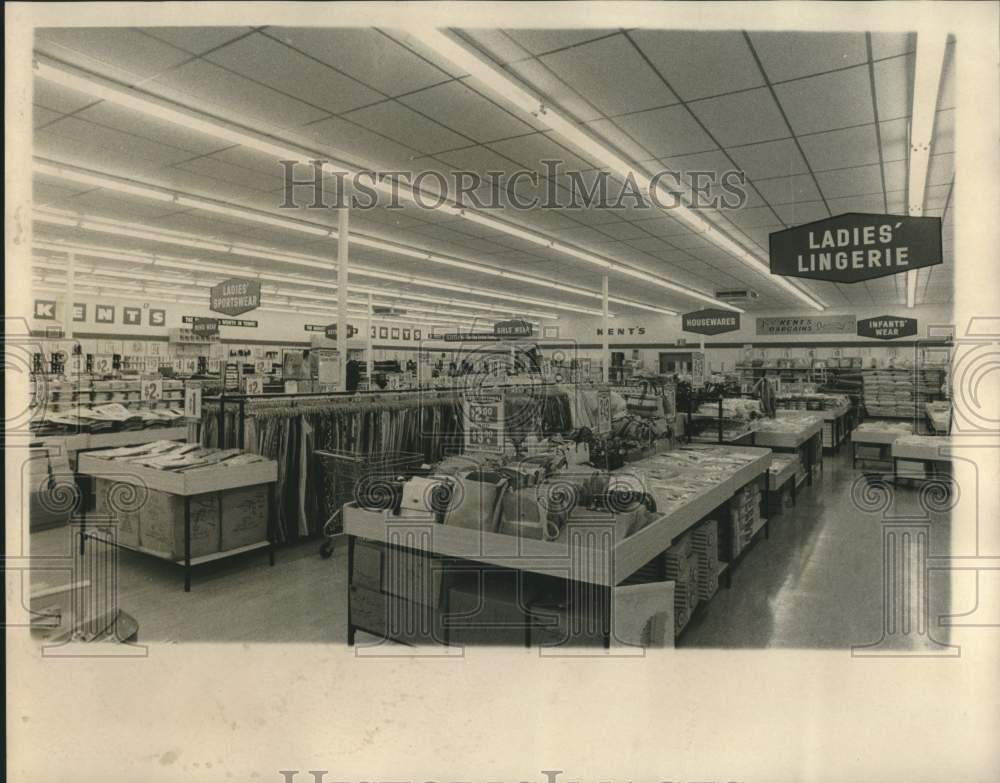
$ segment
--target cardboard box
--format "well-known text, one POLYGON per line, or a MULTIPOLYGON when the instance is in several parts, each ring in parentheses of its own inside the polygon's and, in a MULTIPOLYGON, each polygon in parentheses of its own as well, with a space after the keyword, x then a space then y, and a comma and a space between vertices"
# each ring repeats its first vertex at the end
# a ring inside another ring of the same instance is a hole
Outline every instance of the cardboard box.
MULTIPOLYGON (((147 501, 140 510, 139 535, 143 547, 171 560, 181 560, 184 556, 184 498, 150 489, 147 501)), ((191 557, 195 558, 219 552, 220 545, 219 501, 216 493, 190 497, 191 531, 191 557)))
POLYGON ((222 552, 267 540, 268 502, 268 485, 260 485, 223 492, 221 499, 221 525, 220 548, 222 552))
POLYGON ((351 623, 362 630, 398 641, 411 644, 441 645, 447 642, 442 611, 381 592, 359 587, 351 587, 349 593, 351 623))
MULTIPOLYGON (((115 525, 117 542, 124 545, 136 547, 141 545, 140 523, 141 507, 132 508, 133 503, 127 502, 133 499, 128 497, 130 489, 115 486, 118 482, 108 479, 97 478, 95 482, 95 516, 106 517, 111 524, 115 525)), ((142 489, 135 489, 141 493, 142 489)))

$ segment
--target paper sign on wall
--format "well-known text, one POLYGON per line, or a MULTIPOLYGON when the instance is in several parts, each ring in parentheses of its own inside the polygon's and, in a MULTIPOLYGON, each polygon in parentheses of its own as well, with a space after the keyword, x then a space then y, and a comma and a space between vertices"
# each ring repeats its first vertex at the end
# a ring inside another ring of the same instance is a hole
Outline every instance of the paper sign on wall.
POLYGON ((243 380, 243 392, 247 395, 258 395, 263 394, 264 388, 264 377, 260 375, 246 375, 243 380))

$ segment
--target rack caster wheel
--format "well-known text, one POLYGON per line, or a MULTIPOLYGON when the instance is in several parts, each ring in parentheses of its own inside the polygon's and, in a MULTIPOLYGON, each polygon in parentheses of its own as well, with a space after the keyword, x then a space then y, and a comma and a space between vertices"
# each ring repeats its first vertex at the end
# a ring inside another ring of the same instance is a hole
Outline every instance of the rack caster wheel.
POLYGON ((321 544, 320 550, 320 554, 323 559, 328 559, 332 556, 334 549, 334 540, 328 540, 321 544))

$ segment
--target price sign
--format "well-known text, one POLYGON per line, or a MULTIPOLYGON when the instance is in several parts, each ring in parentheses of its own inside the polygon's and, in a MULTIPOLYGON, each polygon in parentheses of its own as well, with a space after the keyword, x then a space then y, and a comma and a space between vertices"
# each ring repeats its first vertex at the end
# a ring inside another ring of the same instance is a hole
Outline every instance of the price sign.
POLYGON ((73 355, 68 358, 65 370, 65 374, 73 376, 78 376, 82 373, 83 369, 82 363, 80 355, 73 355))
POLYGON ((161 378, 143 378, 141 381, 141 400, 148 403, 155 403, 163 400, 163 382, 161 378))
POLYGON ((612 423, 611 406, 611 396, 610 391, 606 390, 598 391, 597 400, 597 423, 596 434, 604 436, 610 435, 612 423))
POLYGON ((113 372, 113 357, 110 355, 102 354, 94 355, 93 362, 93 372, 96 374, 107 374, 113 372))
POLYGON ((260 375, 249 375, 244 377, 243 383, 244 387, 244 393, 248 395, 258 395, 263 394, 264 386, 264 378, 260 375))
POLYGON ((482 452, 501 453, 504 448, 505 439, 504 435, 505 429, 504 398, 503 394, 481 394, 463 398, 465 451, 470 452, 482 452))
POLYGON ((201 406, 202 388, 200 384, 187 384, 185 387, 184 410, 185 418, 200 420, 202 404, 201 406))
POLYGON ((401 389, 401 377, 398 375, 391 375, 387 377, 388 385, 388 389, 393 391, 401 389))
POLYGON ((704 386, 706 371, 704 352, 696 351, 691 353, 691 377, 691 384, 692 388, 699 388, 704 386))

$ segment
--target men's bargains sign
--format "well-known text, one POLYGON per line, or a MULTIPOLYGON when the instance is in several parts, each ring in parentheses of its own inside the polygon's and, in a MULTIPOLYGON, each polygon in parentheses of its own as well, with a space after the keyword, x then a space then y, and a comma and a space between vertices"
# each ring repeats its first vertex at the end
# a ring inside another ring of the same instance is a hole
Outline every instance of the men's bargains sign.
POLYGON ((217 312, 227 315, 234 316, 259 308, 260 304, 261 285, 259 280, 231 278, 211 288, 210 310, 217 312))
POLYGON ((848 213, 834 217, 771 233, 769 238, 770 268, 772 274, 844 283, 855 283, 943 263, 941 218, 848 213))
POLYGON ((683 331, 709 335, 713 335, 740 330, 740 314, 736 312, 713 308, 708 308, 682 315, 682 327, 683 331))
POLYGON ((857 324, 857 332, 858 336, 887 340, 903 337, 913 336, 917 335, 917 320, 911 318, 887 315, 859 320, 857 324))

